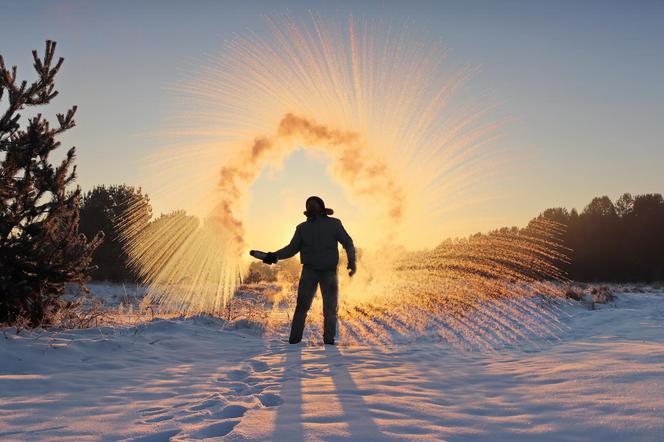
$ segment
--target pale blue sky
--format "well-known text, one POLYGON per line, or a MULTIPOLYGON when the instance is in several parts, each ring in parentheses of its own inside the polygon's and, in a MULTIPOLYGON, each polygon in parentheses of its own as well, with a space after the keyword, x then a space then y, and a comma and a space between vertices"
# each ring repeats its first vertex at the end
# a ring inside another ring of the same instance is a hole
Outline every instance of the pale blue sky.
MULTIPOLYGON (((2 1, 0 20, 0 52, 8 64, 18 64, 21 73, 32 75, 30 50, 43 47, 45 38, 58 41, 58 54, 67 58, 57 83, 61 94, 51 108, 60 111, 72 104, 79 104, 78 127, 63 140, 78 147, 79 183, 84 189, 98 183, 126 183, 141 186, 140 166, 144 155, 158 148, 155 140, 144 135, 162 128, 166 117, 174 112, 178 101, 166 91, 190 66, 223 49, 223 41, 249 29, 260 30, 263 15, 286 12, 296 18, 312 9, 324 17, 359 16, 411 21, 414 34, 423 39, 441 38, 454 60, 481 66, 481 70, 466 87, 471 93, 489 96, 500 105, 499 114, 515 118, 503 142, 526 154, 515 166, 515 177, 499 183, 501 197, 462 215, 474 219, 467 224, 470 231, 505 225, 521 225, 546 207, 561 205, 580 208, 596 195, 607 194, 614 199, 622 193, 664 192, 664 20, 664 2, 499 2, 459 1, 299 2, 295 1, 183 2, 2 1)), ((304 166, 324 168, 320 161, 297 152, 283 167, 294 170, 304 166)), ((260 178, 254 188, 288 184, 280 173, 260 178)), ((341 198, 341 191, 330 189, 331 198, 341 198)), ((159 202, 159 209, 167 208, 165 202, 159 202)))

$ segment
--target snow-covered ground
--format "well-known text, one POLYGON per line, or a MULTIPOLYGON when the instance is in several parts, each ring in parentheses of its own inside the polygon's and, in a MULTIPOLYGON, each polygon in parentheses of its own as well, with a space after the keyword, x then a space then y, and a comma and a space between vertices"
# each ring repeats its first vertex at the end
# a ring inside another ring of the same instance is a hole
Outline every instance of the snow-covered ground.
POLYGON ((53 332, 4 329, 0 339, 0 440, 132 440, 155 441, 223 438, 229 440, 514 440, 664 440, 664 291, 651 289, 643 293, 619 293, 615 305, 589 310, 580 303, 560 303, 552 310, 561 322, 558 334, 494 350, 461 350, 429 337, 387 346, 288 346, 276 336, 266 336, 214 318, 158 319, 138 325, 53 332))

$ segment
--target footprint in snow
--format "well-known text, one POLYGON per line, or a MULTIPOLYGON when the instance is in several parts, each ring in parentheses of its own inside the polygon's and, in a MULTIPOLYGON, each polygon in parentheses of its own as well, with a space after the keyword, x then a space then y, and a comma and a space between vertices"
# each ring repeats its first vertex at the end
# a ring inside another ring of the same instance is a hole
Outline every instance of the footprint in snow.
POLYGON ((234 369, 236 370, 231 370, 225 374, 226 375, 220 379, 225 379, 229 380, 238 381, 245 379, 249 377, 249 373, 245 370, 239 369, 234 369))
POLYGON ((240 421, 238 420, 230 420, 211 424, 200 429, 192 435, 192 438, 197 439, 204 439, 216 437, 221 437, 226 435, 231 432, 234 428, 240 421))
POLYGON ((283 399, 279 395, 272 393, 264 393, 257 396, 259 400, 263 406, 268 407, 278 406, 283 404, 283 399))
POLYGON ((251 361, 250 364, 254 371, 257 372, 264 372, 269 370, 270 368, 268 364, 262 361, 251 361))
POLYGON ((239 405, 227 405, 221 412, 221 418, 239 418, 243 416, 249 408, 239 405))
POLYGON ((215 407, 223 405, 223 401, 218 398, 211 398, 189 408, 189 410, 196 411, 198 411, 215 407))

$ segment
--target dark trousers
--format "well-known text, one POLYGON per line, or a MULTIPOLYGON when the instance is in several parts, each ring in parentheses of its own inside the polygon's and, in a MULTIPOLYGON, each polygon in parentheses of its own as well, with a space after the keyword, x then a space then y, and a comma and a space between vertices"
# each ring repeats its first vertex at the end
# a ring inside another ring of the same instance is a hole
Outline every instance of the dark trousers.
POLYGON ((321 270, 314 270, 303 266, 298 288, 297 303, 292 323, 289 343, 297 343, 301 341, 305 324, 307 314, 311 306, 318 285, 320 285, 323 300, 324 328, 323 338, 325 343, 333 343, 335 338, 336 330, 338 298, 338 286, 337 269, 321 270))

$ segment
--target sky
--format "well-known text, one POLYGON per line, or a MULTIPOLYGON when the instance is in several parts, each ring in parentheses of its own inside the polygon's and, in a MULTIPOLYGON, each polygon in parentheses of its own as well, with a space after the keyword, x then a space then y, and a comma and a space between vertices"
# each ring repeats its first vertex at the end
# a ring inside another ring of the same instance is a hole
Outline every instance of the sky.
MULTIPOLYGON (((60 95, 51 106, 53 113, 78 104, 77 127, 61 139, 65 145, 77 145, 79 184, 85 190, 97 184, 127 184, 143 187, 148 194, 160 195, 143 176, 145 159, 160 149, 160 140, 152 136, 167 127, 169 117, 178 112, 178 97, 169 92, 174 84, 211 54, 224 53, 224 42, 248 31, 262 31, 265 16, 287 13, 296 20, 314 12, 325 18, 342 19, 352 13, 354 17, 407 21, 416 37, 424 40, 441 39, 456 62, 466 62, 480 68, 465 87, 472 94, 489 97, 499 105, 497 113, 512 119, 500 142, 519 153, 503 178, 484 184, 490 199, 449 215, 457 220, 449 226, 448 236, 464 235, 501 226, 522 225, 545 208, 559 206, 582 208, 595 196, 607 195, 614 199, 623 193, 664 192, 664 81, 664 1, 611 2, 445 1, 307 1, 199 1, 186 2, 2 1, 0 20, 0 52, 8 65, 19 65, 19 72, 32 79, 31 49, 43 49, 45 39, 58 41, 57 54, 66 58, 57 83, 60 95)), ((304 195, 298 190, 306 183, 352 224, 355 213, 338 184, 323 172, 326 166, 320 157, 297 150, 278 170, 266 171, 251 188, 254 197, 249 216, 263 219, 286 202, 299 201, 304 195)), ((172 210, 166 195, 152 198, 156 213, 172 210)), ((299 210, 288 221, 300 219, 299 210)))

